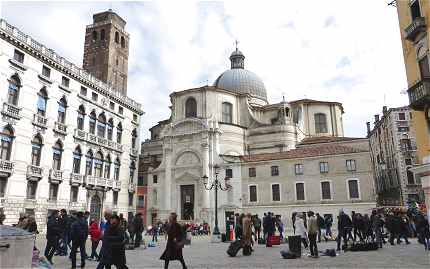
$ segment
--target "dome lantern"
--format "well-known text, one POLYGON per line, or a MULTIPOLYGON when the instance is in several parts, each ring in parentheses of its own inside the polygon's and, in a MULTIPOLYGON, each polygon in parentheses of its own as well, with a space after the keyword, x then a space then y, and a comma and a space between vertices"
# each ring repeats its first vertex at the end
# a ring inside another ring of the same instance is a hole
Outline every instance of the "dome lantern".
POLYGON ((232 53, 230 57, 231 65, 231 69, 238 69, 236 68, 244 69, 244 61, 245 57, 242 53, 241 50, 240 52, 236 46, 236 50, 232 53))

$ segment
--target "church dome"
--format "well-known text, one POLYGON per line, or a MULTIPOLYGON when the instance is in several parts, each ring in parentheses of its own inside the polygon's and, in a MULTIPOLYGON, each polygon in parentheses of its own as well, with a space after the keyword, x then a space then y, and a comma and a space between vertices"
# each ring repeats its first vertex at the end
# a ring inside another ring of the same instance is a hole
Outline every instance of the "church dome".
POLYGON ((245 56, 237 49, 232 53, 230 57, 231 65, 231 69, 227 70, 220 75, 215 81, 213 86, 230 91, 237 93, 246 93, 254 97, 267 101, 267 94, 266 89, 262 80, 254 73, 248 70, 244 69, 244 62, 245 56))

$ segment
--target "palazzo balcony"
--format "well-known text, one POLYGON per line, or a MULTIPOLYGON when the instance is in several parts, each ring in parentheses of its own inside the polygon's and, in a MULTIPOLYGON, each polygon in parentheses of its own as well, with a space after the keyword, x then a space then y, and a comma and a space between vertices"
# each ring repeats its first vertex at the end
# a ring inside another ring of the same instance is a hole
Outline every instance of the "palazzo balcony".
POLYGON ((422 79, 408 89, 408 92, 410 107, 416 110, 424 110, 424 108, 426 104, 430 104, 430 79, 422 79))
POLYGON ((405 38, 410 41, 414 42, 419 33, 427 31, 426 30, 426 25, 425 18, 423 17, 416 17, 412 22, 405 30, 405 38))
POLYGON ((131 182, 130 182, 128 187, 128 191, 131 193, 134 193, 136 191, 136 187, 135 183, 131 182))
POLYGON ((83 184, 84 182, 84 176, 80 174, 75 173, 71 173, 70 176, 70 185, 75 186, 79 186, 83 184))
POLYGON ((13 172, 14 167, 14 163, 8 160, 0 160, 0 174, 8 176, 10 176, 13 172))
POLYGON ((55 122, 55 124, 54 131, 61 134, 66 135, 67 135, 67 125, 64 124, 59 122, 55 122))
POLYGON ((120 144, 114 141, 106 139, 107 138, 100 137, 94 134, 89 133, 83 130, 78 129, 74 129, 74 137, 81 140, 86 141, 93 144, 113 150, 121 152, 123 151, 123 146, 120 144))
POLYGON ((49 181, 52 183, 56 183, 58 184, 62 182, 63 181, 63 177, 64 171, 62 170, 50 169, 49 174, 49 181))
POLYGON ((41 115, 36 113, 36 115, 35 113, 33 117, 33 121, 32 123, 37 126, 43 128, 47 128, 47 118, 41 115))
POLYGON ((113 184, 112 189, 115 191, 120 191, 121 189, 121 181, 113 180, 113 184))
POLYGON ((39 166, 33 165, 28 165, 27 167, 27 171, 26 175, 28 180, 39 181, 43 176, 43 168, 39 166))
POLYGON ((92 175, 88 175, 86 176, 85 177, 85 184, 88 189, 94 189, 92 188, 99 189, 103 189, 112 188, 113 186, 113 180, 104 178, 102 177, 90 176, 92 175))
POLYGON ((9 103, 5 102, 4 101, 3 106, 2 114, 18 120, 21 119, 22 116, 20 114, 21 108, 18 107, 9 103))

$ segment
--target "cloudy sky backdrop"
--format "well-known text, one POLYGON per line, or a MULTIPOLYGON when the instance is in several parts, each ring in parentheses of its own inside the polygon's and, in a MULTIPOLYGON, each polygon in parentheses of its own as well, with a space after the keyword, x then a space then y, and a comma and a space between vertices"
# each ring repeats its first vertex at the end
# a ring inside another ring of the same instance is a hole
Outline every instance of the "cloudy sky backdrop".
POLYGON ((245 67, 259 75, 267 87, 269 102, 280 102, 284 93, 287 100, 307 98, 342 102, 345 110, 344 121, 346 136, 364 136, 366 132, 365 122, 372 120, 374 113, 380 113, 384 104, 388 106, 401 106, 407 104, 407 95, 401 92, 407 88, 396 8, 387 6, 387 0, 285 1, 252 1, 198 2, 178 1, 144 2, 0 2, 1 17, 81 67, 82 62, 85 26, 92 23, 92 14, 111 8, 127 21, 126 29, 130 34, 129 76, 128 91, 130 97, 142 103, 146 113, 142 118, 142 132, 144 139, 149 136, 148 129, 159 121, 169 117, 170 93, 213 83, 217 76, 230 66, 228 58, 234 47, 234 40, 239 39, 239 48, 246 56, 245 67))

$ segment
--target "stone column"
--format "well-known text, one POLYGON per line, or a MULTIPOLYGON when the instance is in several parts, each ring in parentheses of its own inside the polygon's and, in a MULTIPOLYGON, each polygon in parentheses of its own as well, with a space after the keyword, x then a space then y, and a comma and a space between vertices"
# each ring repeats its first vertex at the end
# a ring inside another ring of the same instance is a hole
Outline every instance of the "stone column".
MULTIPOLYGON (((202 158, 203 156, 202 165, 202 174, 207 176, 210 177, 209 162, 209 144, 205 141, 204 141, 201 146, 202 146, 202 158)), ((202 190, 203 190, 202 195, 203 196, 202 201, 202 209, 203 211, 207 211, 209 209, 210 205, 210 194, 208 190, 204 189, 204 188, 203 184, 199 184, 196 186, 201 186, 202 190)))
POLYGON ((171 185, 172 187, 172 175, 171 166, 172 150, 169 146, 164 149, 165 163, 165 169, 164 190, 164 194, 161 196, 164 196, 164 208, 166 212, 170 211, 172 207, 171 202, 172 190, 171 185))

